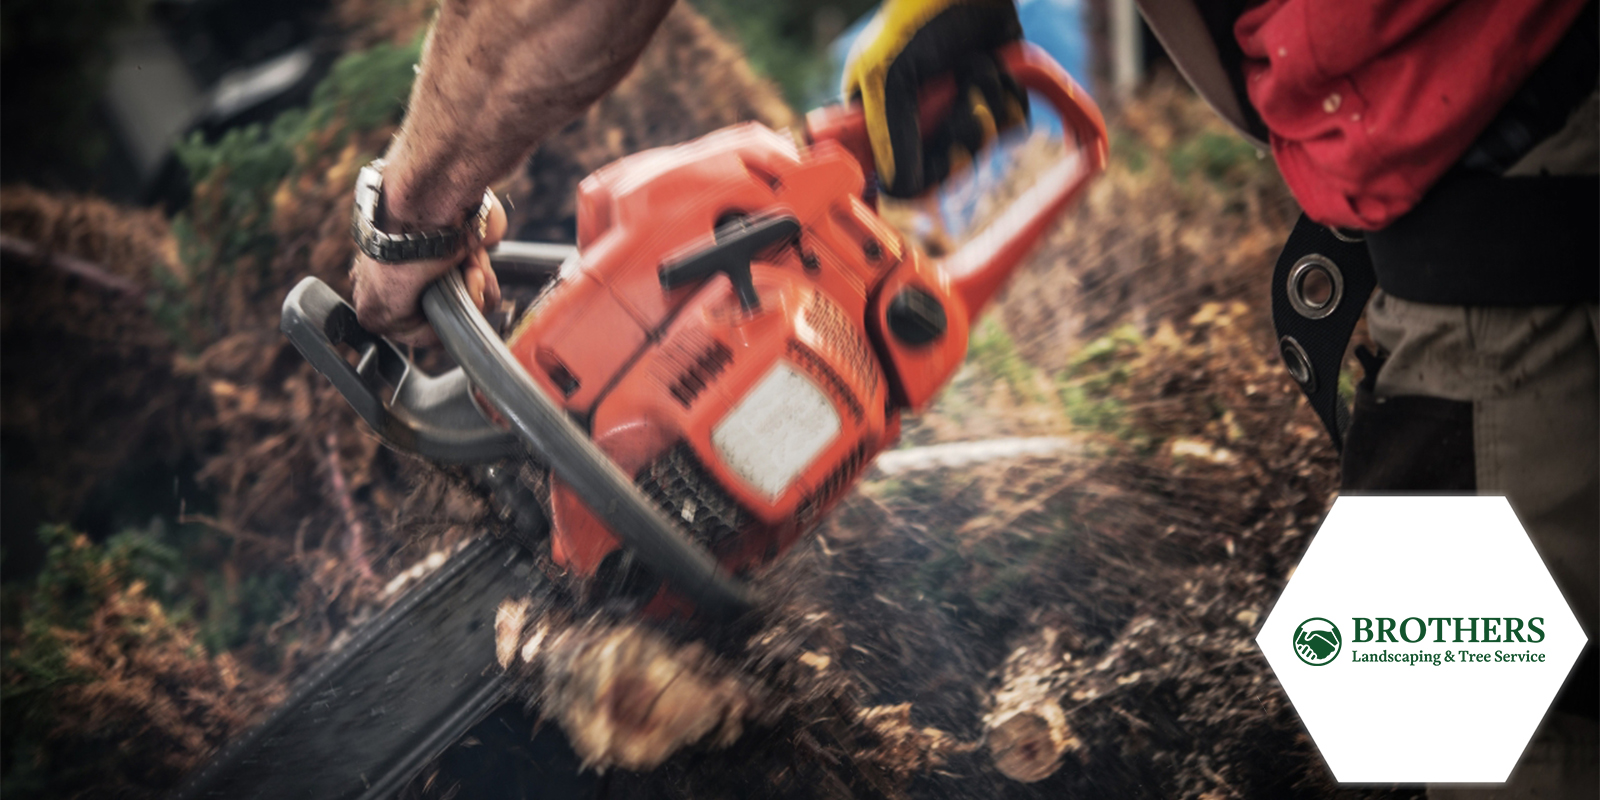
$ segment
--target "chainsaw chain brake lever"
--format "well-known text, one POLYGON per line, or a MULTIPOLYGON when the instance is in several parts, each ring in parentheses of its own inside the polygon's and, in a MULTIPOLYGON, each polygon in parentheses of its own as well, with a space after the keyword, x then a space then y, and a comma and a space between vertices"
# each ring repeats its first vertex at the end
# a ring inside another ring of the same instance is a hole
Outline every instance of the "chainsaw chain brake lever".
POLYGON ((758 599, 744 581, 722 571, 708 552, 696 545, 658 509, 545 391, 528 374, 472 302, 459 269, 452 271, 424 291, 422 302, 424 312, 445 348, 488 402, 507 421, 524 446, 558 478, 567 484, 595 515, 635 556, 705 615, 727 621, 754 608, 758 599))

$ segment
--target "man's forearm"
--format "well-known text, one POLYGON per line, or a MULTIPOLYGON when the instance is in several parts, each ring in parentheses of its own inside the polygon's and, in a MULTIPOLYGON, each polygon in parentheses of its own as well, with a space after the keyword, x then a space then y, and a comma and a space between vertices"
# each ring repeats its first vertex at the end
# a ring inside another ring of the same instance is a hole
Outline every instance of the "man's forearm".
POLYGON ((478 206, 485 185, 513 170, 548 134, 572 120, 628 73, 673 1, 664 0, 443 0, 426 46, 405 121, 388 154, 390 165, 384 178, 387 216, 404 227, 435 227, 459 223, 465 210, 478 206))

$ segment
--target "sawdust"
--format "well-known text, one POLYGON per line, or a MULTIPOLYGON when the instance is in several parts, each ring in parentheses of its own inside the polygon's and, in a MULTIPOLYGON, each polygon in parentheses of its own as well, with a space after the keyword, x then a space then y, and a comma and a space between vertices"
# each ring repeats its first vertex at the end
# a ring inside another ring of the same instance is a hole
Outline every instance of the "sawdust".
POLYGON ((862 687, 853 675, 826 668, 824 653, 844 648, 831 617, 786 607, 756 629, 711 632, 689 628, 664 628, 595 611, 574 613, 571 601, 548 595, 512 601, 505 618, 524 617, 513 666, 529 712, 558 723, 587 767, 609 772, 607 797, 782 798, 899 797, 917 773, 939 766, 950 755, 971 752, 975 747, 935 729, 910 727, 908 705, 870 708, 861 705, 862 687))
MULTIPOLYGON (((1239 319, 1259 335, 1270 330, 1268 292, 1260 270, 1269 267, 1299 211, 1270 160, 1239 139, 1173 73, 1158 75, 1137 101, 1125 105, 1114 127, 1111 164, 1043 245, 1048 257, 1036 257, 1003 288, 998 310, 1022 354, 1032 363, 1054 373, 1085 344, 1128 322, 1150 331, 1162 320, 1185 321, 1206 303, 1239 301, 1256 311, 1239 319)), ((1053 156, 1047 149, 1024 150, 1023 172, 1053 156)))
MULTIPOLYGON (((833 666, 861 683, 866 704, 910 702, 910 723, 976 742, 1005 675, 1005 660, 1018 643, 1048 629, 1058 632, 1065 662, 1043 674, 1077 745, 1056 772, 1026 786, 999 775, 983 754, 951 758, 942 769, 921 772, 911 786, 912 796, 972 797, 1097 796, 1327 797, 1335 785, 1253 641, 1257 626, 1297 561, 1336 487, 1336 455, 1277 363, 1264 300, 1272 258, 1296 211, 1270 167, 1223 159, 1218 179, 1200 171, 1186 176, 1158 150, 1216 128, 1208 113, 1185 89, 1158 83, 1120 119, 1112 169, 1004 293, 994 313, 1008 334, 975 351, 954 387, 922 418, 908 421, 906 438, 918 445, 1065 430, 1080 446, 1075 451, 941 470, 873 474, 825 525, 818 540, 793 554, 783 576, 808 585, 795 590, 839 622, 833 666)), ((1377 788, 1367 796, 1409 796, 1377 788)))
POLYGON ((548 608, 530 615, 531 599, 503 603, 496 621, 496 645, 504 667, 514 664, 530 706, 544 716, 558 720, 585 767, 602 772, 614 768, 639 771, 653 769, 683 747, 704 741, 709 749, 724 749, 740 737, 748 714, 753 710, 752 690, 735 672, 720 668, 706 647, 698 642, 674 643, 661 633, 634 623, 609 623, 593 618, 576 625, 567 611, 548 608))

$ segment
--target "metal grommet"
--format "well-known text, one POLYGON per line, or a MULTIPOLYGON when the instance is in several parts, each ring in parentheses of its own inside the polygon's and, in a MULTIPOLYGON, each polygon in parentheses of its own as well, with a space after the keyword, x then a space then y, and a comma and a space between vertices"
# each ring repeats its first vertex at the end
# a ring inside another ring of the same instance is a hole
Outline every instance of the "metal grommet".
POLYGON ((1359 243, 1364 241, 1364 231, 1357 229, 1348 229, 1335 226, 1330 226, 1328 229, 1336 239, 1348 243, 1359 243))
POLYGON ((1280 354, 1292 378, 1308 393, 1316 392, 1316 377, 1308 355, 1302 346, 1291 336, 1285 336, 1280 339, 1280 354))
POLYGON ((1342 273, 1334 262, 1319 254, 1309 254, 1297 261, 1291 270, 1288 278, 1287 293, 1290 303, 1296 312, 1309 319, 1322 319, 1332 314, 1342 300, 1343 286, 1342 273), (1318 301, 1308 298, 1305 292, 1307 279, 1318 274, 1324 275, 1330 284, 1327 298, 1318 301))

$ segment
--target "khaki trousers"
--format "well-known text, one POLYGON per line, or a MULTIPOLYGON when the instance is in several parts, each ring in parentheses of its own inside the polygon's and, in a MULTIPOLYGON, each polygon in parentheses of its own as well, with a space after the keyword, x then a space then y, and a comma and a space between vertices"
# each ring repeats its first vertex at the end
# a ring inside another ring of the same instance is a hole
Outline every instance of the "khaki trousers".
MULTIPOLYGON (((1367 310, 1368 329, 1387 357, 1375 376, 1368 376, 1358 396, 1343 467, 1345 489, 1368 491, 1466 491, 1507 496, 1594 645, 1600 608, 1600 306, 1589 304, 1510 308, 1443 306, 1416 303, 1386 295, 1379 290, 1367 310)), ((1429 798, 1548 797, 1600 797, 1600 737, 1592 710, 1572 706, 1572 696, 1595 689, 1574 684, 1595 680, 1579 671, 1534 739, 1508 784, 1500 788, 1431 787, 1429 798)))

